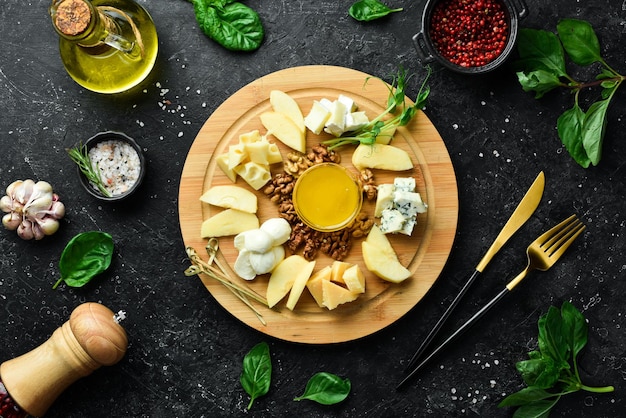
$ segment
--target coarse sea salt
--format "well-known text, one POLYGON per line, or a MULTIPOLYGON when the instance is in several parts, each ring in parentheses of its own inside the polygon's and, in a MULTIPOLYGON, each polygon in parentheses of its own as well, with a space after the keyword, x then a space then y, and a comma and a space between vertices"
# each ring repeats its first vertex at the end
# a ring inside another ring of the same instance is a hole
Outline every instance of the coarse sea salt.
POLYGON ((127 192, 138 181, 141 169, 141 165, 138 153, 131 145, 123 141, 117 140, 107 140, 98 143, 89 150, 89 157, 93 166, 97 168, 104 187, 113 196, 118 196, 127 192))

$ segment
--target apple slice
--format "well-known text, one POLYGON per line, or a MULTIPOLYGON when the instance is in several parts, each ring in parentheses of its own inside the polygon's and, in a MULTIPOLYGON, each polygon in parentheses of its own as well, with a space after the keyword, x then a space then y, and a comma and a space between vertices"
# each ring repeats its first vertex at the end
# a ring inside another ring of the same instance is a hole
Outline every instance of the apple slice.
POLYGON ((352 156, 352 162, 355 167, 360 170, 366 168, 383 169, 393 171, 401 171, 413 169, 413 164, 409 155, 406 151, 393 146, 380 143, 375 143, 370 145, 360 144, 355 150, 352 156))
POLYGON ((302 153, 306 152, 306 143, 305 132, 300 129, 288 116, 282 113, 270 111, 271 112, 265 112, 260 115, 261 122, 268 132, 286 145, 302 153))
POLYGON ((308 280, 312 271, 312 267, 306 259, 299 255, 291 255, 283 260, 276 266, 271 275, 268 283, 266 297, 270 309, 274 306, 289 293, 296 281, 304 280, 305 285, 308 280), (300 278, 301 276, 306 278, 306 280, 300 278))
POLYGON ((394 250, 386 236, 380 230, 375 224, 371 229, 366 240, 362 242, 362 248, 363 258, 367 268, 373 273, 382 279, 394 283, 398 283, 403 281, 411 276, 411 272, 400 263, 394 250))
POLYGON ((255 194, 248 190, 238 186, 232 185, 217 185, 212 187, 200 197, 200 200, 215 206, 226 208, 236 209, 245 212, 252 213, 256 213, 257 209, 257 198, 255 194))
POLYGON ((226 209, 203 221, 201 228, 201 237, 205 238, 226 236, 235 235, 248 230, 259 228, 259 221, 256 215, 234 209, 226 209))
POLYGON ((278 90, 272 90, 270 93, 270 103, 274 111, 280 113, 284 114, 291 119, 302 132, 305 132, 304 118, 299 106, 295 100, 285 92, 278 90))
MULTIPOLYGON (((305 288, 307 283, 311 276, 313 270, 316 263, 315 261, 311 261, 306 265, 304 266, 302 270, 297 271, 297 276, 290 291, 286 306, 289 310, 293 310, 305 288)), ((292 276, 295 273, 292 271, 292 276)))

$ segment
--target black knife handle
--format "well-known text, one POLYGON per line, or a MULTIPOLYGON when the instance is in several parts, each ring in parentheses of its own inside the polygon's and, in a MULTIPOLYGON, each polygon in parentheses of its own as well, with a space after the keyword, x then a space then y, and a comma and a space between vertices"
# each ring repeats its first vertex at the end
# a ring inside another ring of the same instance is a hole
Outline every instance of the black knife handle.
POLYGON ((420 346, 407 365, 406 370, 411 369, 431 344, 443 325, 447 320, 452 312, 457 306, 462 298, 475 280, 481 273, 477 270, 474 271, 458 294, 432 329, 422 342, 420 346))

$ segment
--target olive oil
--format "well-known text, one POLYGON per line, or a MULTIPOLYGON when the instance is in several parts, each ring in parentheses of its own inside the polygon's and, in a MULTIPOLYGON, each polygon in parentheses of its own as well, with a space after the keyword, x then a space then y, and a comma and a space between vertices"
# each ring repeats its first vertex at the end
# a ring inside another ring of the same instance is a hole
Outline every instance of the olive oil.
POLYGON ((55 29, 60 36, 59 47, 64 66, 69 75, 80 85, 90 90, 101 93, 117 93, 125 91, 139 84, 148 76, 155 64, 158 51, 158 38, 155 25, 151 17, 143 7, 131 0, 54 0, 50 11, 55 29), (75 28, 75 21, 84 20, 84 25, 75 28))
POLYGON ((294 206, 298 215, 302 221, 312 228, 321 231, 333 231, 341 229, 349 225, 359 212, 362 204, 362 193, 360 187, 348 170, 341 166, 333 163, 321 163, 313 166, 304 172, 298 179, 294 188, 293 195, 294 206))

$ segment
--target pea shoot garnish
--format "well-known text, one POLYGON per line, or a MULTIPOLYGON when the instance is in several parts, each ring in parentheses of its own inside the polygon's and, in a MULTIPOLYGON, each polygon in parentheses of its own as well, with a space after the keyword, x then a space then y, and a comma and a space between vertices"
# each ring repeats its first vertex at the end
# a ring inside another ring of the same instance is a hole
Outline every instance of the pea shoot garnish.
MULTIPOLYGON (((363 127, 348 134, 348 135, 328 140, 322 141, 323 144, 327 145, 329 150, 340 147, 344 145, 355 145, 362 144, 371 145, 375 143, 378 136, 388 132, 394 132, 397 127, 405 126, 411 121, 418 111, 424 108, 430 92, 430 87, 426 84, 431 74, 431 68, 427 66, 427 74, 420 87, 414 104, 409 105, 406 101, 406 92, 407 84, 414 75, 408 74, 406 70, 401 67, 388 87, 389 93, 385 110, 378 116, 363 127)), ((369 77, 365 81, 366 85, 370 78, 376 77, 369 77)))

